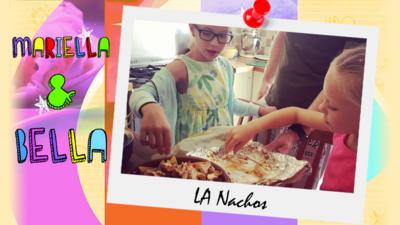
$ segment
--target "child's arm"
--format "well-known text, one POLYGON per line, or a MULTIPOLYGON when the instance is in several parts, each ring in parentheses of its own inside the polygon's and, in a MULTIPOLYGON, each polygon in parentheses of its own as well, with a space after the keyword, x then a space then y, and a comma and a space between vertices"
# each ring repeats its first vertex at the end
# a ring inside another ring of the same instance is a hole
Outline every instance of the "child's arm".
POLYGON ((228 103, 229 101, 228 107, 232 116, 233 116, 233 114, 241 116, 258 116, 266 114, 268 112, 275 110, 275 108, 260 107, 260 106, 247 102, 242 101, 236 98, 234 92, 233 88, 234 78, 234 73, 232 65, 223 57, 219 57, 224 63, 225 69, 227 70, 228 76, 228 93, 229 91, 228 99, 228 103))
MULTIPOLYGON (((164 98, 164 101, 169 100, 174 100, 176 95, 176 84, 175 80, 173 76, 167 68, 163 68, 156 73, 155 73, 151 81, 144 84, 140 87, 133 90, 129 103, 132 110, 137 117, 142 118, 141 108, 145 105, 149 103, 160 103, 162 102, 160 98, 164 98)), ((172 104, 168 104, 169 107, 172 104)))
POLYGON ((233 114, 241 116, 256 116, 260 117, 272 112, 276 110, 276 107, 272 106, 263 106, 255 103, 245 102, 239 99, 234 98, 233 103, 233 114))
MULTIPOLYGON (((272 142, 267 145, 266 144, 266 148, 283 153, 287 153, 291 150, 295 143, 296 143, 300 140, 303 141, 300 133, 292 128, 294 128, 294 126, 289 126, 289 128, 284 132, 278 135, 272 142)), ((324 98, 324 96, 322 90, 319 94, 308 108, 310 110, 319 111, 318 109, 319 105, 323 102, 324 98)), ((312 132, 313 128, 308 127, 304 126, 297 126, 305 132, 305 134, 309 134, 312 132)))
POLYGON ((233 105, 233 114, 240 116, 257 116, 259 115, 258 111, 259 113, 260 106, 247 102, 245 102, 239 99, 235 98, 234 93, 232 97, 233 105))
POLYGON ((180 60, 175 60, 155 74, 151 82, 146 83, 134 91, 131 97, 130 105, 135 115, 142 117, 140 132, 140 139, 143 145, 149 145, 153 148, 157 148, 160 153, 169 153, 171 146, 175 139, 175 127, 177 119, 177 101, 176 96, 179 91, 185 92, 187 88, 187 72, 185 64, 180 60))
POLYGON ((279 128, 290 124, 297 123, 306 126, 321 130, 330 130, 328 126, 325 121, 323 113, 318 112, 295 107, 288 107, 283 109, 275 111, 260 118, 252 121, 244 125, 237 127, 233 128, 226 138, 225 143, 225 151, 237 151, 242 147, 253 137, 262 129, 279 128))
POLYGON ((159 94, 153 82, 147 82, 147 83, 143 85, 139 88, 133 90, 132 94, 129 100, 129 104, 131 109, 135 115, 137 117, 142 118, 142 114, 141 110, 142 106, 143 106, 150 103, 157 103, 159 100, 159 94))
POLYGON ((142 118, 140 132, 140 140, 143 145, 148 145, 153 148, 157 148, 160 153, 169 153, 171 145, 174 140, 174 129, 175 131, 177 105, 176 96, 176 86, 174 78, 166 68, 163 68, 153 76, 152 82, 148 82, 140 87, 134 90, 130 99, 130 106, 135 115, 142 118))

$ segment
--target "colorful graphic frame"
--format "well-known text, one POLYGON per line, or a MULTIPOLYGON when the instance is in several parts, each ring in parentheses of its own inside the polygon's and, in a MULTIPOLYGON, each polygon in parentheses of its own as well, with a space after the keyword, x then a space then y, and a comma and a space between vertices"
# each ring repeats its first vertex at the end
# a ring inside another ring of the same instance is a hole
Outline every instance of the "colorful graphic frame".
POLYGON ((364 211, 364 202, 367 173, 368 152, 369 148, 374 86, 374 77, 376 69, 377 47, 377 41, 378 33, 376 28, 347 25, 316 23, 297 21, 270 19, 264 28, 270 30, 363 38, 367 38, 367 45, 363 93, 360 121, 359 143, 354 193, 344 193, 297 189, 211 182, 181 180, 121 174, 121 167, 127 96, 128 76, 131 54, 131 45, 133 26, 133 20, 146 20, 181 23, 193 23, 246 28, 240 17, 229 15, 158 10, 132 7, 124 7, 117 81, 117 88, 115 108, 109 181, 107 201, 113 203, 160 207, 255 215, 291 218, 313 219, 327 221, 361 223, 364 211), (198 187, 203 190, 209 188, 215 196, 220 190, 230 190, 231 194, 239 198, 245 198, 248 193, 253 192, 257 199, 266 199, 269 207, 265 210, 242 208, 234 208, 215 204, 205 205, 198 205, 193 202, 195 192, 198 187))

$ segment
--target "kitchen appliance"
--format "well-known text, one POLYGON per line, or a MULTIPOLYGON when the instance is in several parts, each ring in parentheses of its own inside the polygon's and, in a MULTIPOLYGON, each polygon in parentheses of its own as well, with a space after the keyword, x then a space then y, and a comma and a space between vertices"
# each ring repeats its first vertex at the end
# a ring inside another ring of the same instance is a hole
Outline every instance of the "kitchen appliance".
MULTIPOLYGON (((129 76, 129 81, 132 85, 133 89, 133 93, 136 88, 138 88, 144 84, 151 80, 155 73, 162 69, 167 64, 162 64, 166 62, 167 61, 159 61, 152 64, 145 65, 141 64, 140 64, 136 66, 132 66, 130 69, 129 76)), ((139 118, 135 118, 130 112, 130 110, 128 106, 128 108, 127 115, 131 115, 126 119, 128 120, 128 124, 127 125, 134 131, 139 131, 140 129, 140 122, 139 118)), ((129 96, 128 98, 128 102, 127 104, 129 105, 129 96)), ((127 95, 130 96, 130 94, 127 95)), ((170 61, 169 59, 168 62, 170 61)))
POLYGON ((255 58, 254 57, 258 52, 261 48, 261 37, 258 30, 252 30, 244 29, 242 32, 241 36, 241 40, 240 44, 241 44, 240 52, 240 56, 251 58, 255 58))
POLYGON ((129 78, 129 82, 132 83, 134 89, 139 87, 147 82, 152 79, 152 78, 157 71, 162 70, 160 69, 166 65, 164 64, 160 64, 162 65, 155 65, 139 66, 130 68, 129 78))

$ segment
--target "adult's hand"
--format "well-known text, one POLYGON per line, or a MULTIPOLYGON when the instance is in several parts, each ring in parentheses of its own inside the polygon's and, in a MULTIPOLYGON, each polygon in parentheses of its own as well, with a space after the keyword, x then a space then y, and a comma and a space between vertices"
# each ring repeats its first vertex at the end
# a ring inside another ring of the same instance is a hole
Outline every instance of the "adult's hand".
POLYGON ((288 154, 294 145, 299 139, 298 135, 293 131, 289 130, 288 130, 283 133, 279 135, 273 140, 270 144, 266 145, 266 149, 267 149, 270 151, 274 151, 286 154, 288 154))
POLYGON ((164 111, 160 105, 156 103, 150 103, 145 105, 141 108, 141 112, 143 116, 141 124, 140 135, 140 140, 143 145, 148 145, 153 148, 156 148, 160 154, 169 154, 171 147, 171 129, 168 121, 165 115, 164 111))

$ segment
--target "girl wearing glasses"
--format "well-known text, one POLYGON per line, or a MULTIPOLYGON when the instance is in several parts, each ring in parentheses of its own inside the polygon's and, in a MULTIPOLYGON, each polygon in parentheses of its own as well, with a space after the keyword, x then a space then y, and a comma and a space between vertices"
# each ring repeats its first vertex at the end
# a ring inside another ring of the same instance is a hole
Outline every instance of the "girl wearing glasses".
POLYGON ((130 106, 137 117, 142 117, 140 136, 140 141, 145 145, 149 145, 160 153, 169 153, 172 144, 192 135, 214 126, 228 126, 233 125, 233 114, 261 116, 273 111, 275 107, 261 107, 235 99, 233 91, 233 68, 227 60, 219 55, 225 46, 232 40, 233 36, 227 27, 189 24, 190 30, 194 40, 190 51, 184 55, 180 55, 172 62, 155 74, 152 80, 134 91, 130 101, 130 106))

